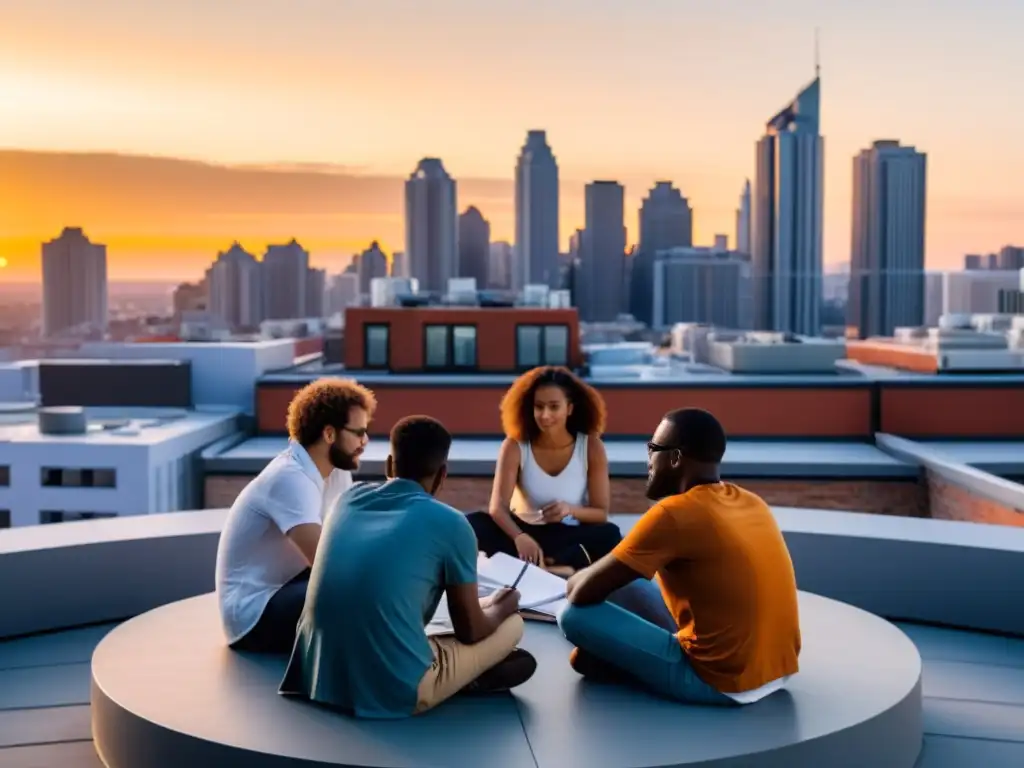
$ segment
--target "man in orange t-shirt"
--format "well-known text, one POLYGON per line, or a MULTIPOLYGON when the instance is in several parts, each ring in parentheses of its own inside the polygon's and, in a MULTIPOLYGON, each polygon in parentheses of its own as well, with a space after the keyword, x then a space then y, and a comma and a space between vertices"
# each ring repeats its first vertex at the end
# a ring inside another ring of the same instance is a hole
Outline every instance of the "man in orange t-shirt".
POLYGON ((719 466, 725 452, 726 436, 718 420, 705 410, 686 408, 667 413, 648 445, 648 497, 656 501, 613 552, 571 577, 567 586, 568 606, 558 620, 567 639, 576 646, 570 658, 574 669, 588 678, 636 684, 675 700, 711 704, 750 704, 783 687, 797 670, 801 641, 795 576, 788 549, 768 505, 756 495, 719 479, 719 466))

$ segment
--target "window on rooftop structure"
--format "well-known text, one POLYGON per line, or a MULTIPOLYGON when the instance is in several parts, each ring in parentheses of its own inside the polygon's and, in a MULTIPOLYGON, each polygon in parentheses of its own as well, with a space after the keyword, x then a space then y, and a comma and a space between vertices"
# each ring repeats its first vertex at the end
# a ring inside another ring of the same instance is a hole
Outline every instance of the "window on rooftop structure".
POLYGON ((92 487, 103 488, 116 488, 116 470, 112 468, 100 468, 91 470, 93 479, 92 487))
POLYGON ((45 487, 90 488, 116 488, 116 468, 69 468, 41 467, 41 485, 45 487))
POLYGON ((11 511, 4 509, 0 509, 0 529, 5 529, 11 527, 11 511))
POLYGON ((545 365, 568 366, 569 329, 566 325, 545 325, 544 330, 544 347, 543 352, 545 365))
POLYGON ((42 467, 40 471, 41 475, 40 484, 45 487, 60 487, 62 484, 62 478, 63 474, 60 468, 42 467))
POLYGON ((390 344, 389 333, 390 329, 388 324, 365 324, 364 329, 364 368, 378 368, 387 369, 390 365, 390 344))
POLYGON ((64 512, 56 510, 40 510, 39 515, 40 524, 52 524, 64 522, 64 512))
POLYGON ((0 465, 0 487, 8 487, 10 484, 10 466, 0 465))
POLYGON ((450 350, 450 327, 446 325, 425 325, 424 330, 424 367, 430 369, 447 368, 451 365, 450 350))
POLYGON ((536 367, 542 364, 542 327, 535 325, 519 325, 516 329, 516 367, 522 369, 528 369, 536 367))
POLYGON ((477 368, 477 327, 473 325, 457 325, 452 327, 452 363, 455 368, 462 369, 477 368))
POLYGON ((424 326, 424 368, 432 370, 460 370, 475 369, 477 365, 477 329, 475 325, 445 325, 431 324, 424 326))

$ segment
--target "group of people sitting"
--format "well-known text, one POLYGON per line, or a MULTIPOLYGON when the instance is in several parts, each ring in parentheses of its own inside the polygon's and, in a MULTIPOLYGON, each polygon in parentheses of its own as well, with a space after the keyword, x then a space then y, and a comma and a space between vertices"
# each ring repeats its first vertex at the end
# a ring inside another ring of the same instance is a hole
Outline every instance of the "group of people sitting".
POLYGON ((440 422, 427 416, 407 416, 392 428, 384 483, 353 483, 376 407, 374 393, 350 379, 321 379, 300 390, 290 404, 287 418, 290 443, 238 496, 224 526, 217 555, 216 590, 228 645, 240 651, 291 654, 280 690, 362 718, 401 718, 427 711, 454 695, 507 691, 525 682, 536 672, 537 660, 518 645, 524 633, 518 590, 510 586, 480 597, 477 554, 506 553, 565 577, 567 605, 557 618, 560 629, 573 647, 568 662, 585 678, 637 686, 686 703, 749 704, 781 688, 798 669, 800 634, 795 578, 788 550, 768 506, 757 495, 721 480, 718 469, 727 445, 723 427, 708 411, 686 408, 667 413, 649 442, 647 496, 656 502, 623 538, 609 518, 610 491, 607 456, 601 438, 606 413, 600 395, 566 369, 545 367, 523 374, 500 404, 504 431, 488 510, 465 514, 437 499, 445 483, 452 437, 440 422), (445 597, 453 632, 428 635, 426 628, 445 597))

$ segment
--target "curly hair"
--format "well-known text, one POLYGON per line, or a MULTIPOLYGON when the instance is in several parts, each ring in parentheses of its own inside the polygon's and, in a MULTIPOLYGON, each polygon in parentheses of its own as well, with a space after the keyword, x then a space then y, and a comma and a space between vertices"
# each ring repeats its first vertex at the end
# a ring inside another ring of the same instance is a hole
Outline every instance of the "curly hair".
POLYGON ((544 366, 527 371, 514 382, 502 399, 500 409, 503 431, 508 438, 521 442, 532 441, 540 434, 534 415, 534 394, 539 387, 550 385, 559 387, 573 405, 573 410, 567 421, 567 429, 570 434, 602 434, 606 423, 606 410, 604 402, 599 393, 564 367, 544 366))
POLYGON ((376 400, 372 391, 350 379, 332 378, 321 378, 300 389, 289 403, 287 414, 287 430, 290 438, 304 447, 309 447, 320 439, 325 428, 329 426, 339 430, 347 425, 350 409, 358 406, 372 416, 376 406, 376 400))

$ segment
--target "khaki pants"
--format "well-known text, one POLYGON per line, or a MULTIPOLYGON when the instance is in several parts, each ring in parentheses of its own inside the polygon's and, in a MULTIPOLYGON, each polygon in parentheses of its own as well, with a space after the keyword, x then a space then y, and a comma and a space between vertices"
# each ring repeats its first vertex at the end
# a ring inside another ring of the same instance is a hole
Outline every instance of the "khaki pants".
POLYGON ((492 635, 477 643, 469 645, 460 642, 452 635, 437 636, 428 638, 434 657, 434 661, 423 677, 418 687, 417 714, 435 707, 458 692, 485 672, 504 660, 516 647, 524 633, 523 618, 518 614, 513 614, 504 621, 492 635))

